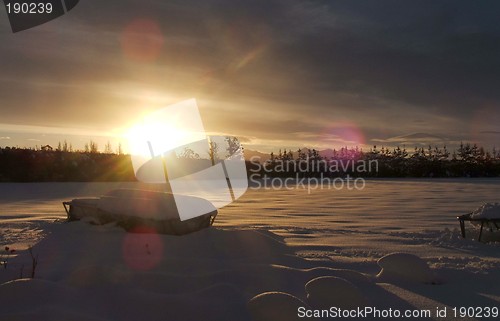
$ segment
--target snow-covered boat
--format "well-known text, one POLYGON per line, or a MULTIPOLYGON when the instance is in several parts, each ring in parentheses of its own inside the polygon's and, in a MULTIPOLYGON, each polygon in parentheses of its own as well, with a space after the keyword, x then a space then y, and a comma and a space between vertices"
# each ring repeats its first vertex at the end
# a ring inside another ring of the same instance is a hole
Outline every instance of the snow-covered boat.
POLYGON ((192 196, 174 195, 169 193, 145 190, 129 189, 115 189, 98 198, 80 198, 67 202, 63 202, 69 221, 86 220, 94 224, 103 224, 114 222, 127 230, 133 230, 139 228, 149 228, 163 234, 182 235, 197 231, 211 226, 217 214, 217 209, 207 200, 192 196), (206 214, 189 219, 181 221, 175 201, 185 202, 197 207, 205 209, 206 214))

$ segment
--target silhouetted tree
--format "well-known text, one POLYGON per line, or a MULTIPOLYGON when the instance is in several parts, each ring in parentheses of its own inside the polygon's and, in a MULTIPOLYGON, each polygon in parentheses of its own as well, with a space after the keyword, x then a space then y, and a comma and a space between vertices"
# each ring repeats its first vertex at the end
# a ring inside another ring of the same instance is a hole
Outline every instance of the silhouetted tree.
POLYGON ((112 154, 113 152, 112 146, 110 142, 108 140, 107 142, 104 149, 104 153, 107 154, 112 154))

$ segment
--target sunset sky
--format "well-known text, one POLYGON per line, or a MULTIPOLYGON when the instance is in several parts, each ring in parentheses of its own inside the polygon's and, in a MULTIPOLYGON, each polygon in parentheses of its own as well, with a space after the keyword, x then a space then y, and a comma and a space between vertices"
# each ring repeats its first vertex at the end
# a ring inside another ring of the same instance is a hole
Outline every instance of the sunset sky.
POLYGON ((185 99, 197 98, 206 131, 237 136, 247 148, 262 151, 308 146, 331 148, 347 145, 378 146, 433 144, 453 146, 462 141, 476 142, 489 148, 500 144, 500 1, 427 0, 409 1, 360 1, 220 0, 180 1, 82 0, 71 12, 39 27, 12 34, 5 10, 0 8, 0 146, 31 146, 49 144, 66 139, 79 148, 90 137, 117 142, 125 131, 144 115, 165 106, 185 99))

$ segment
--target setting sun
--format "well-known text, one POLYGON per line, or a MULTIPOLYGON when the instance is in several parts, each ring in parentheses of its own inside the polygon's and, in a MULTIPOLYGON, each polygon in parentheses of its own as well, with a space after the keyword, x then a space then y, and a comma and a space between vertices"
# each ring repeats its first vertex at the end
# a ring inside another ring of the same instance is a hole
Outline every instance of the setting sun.
POLYGON ((124 135, 128 142, 128 147, 130 154, 147 158, 151 158, 159 155, 163 152, 170 150, 176 147, 176 143, 177 137, 184 135, 183 130, 175 126, 170 126, 157 122, 156 124, 146 123, 137 124, 128 130, 128 132, 124 135), (155 139, 155 137, 162 138, 160 139, 155 139))
MULTIPOLYGON (((204 129, 195 99, 189 99, 166 107, 145 116, 142 121, 131 127, 125 136, 128 142, 128 148, 135 174, 140 176, 139 171, 145 171, 153 173, 153 177, 157 177, 159 172, 163 173, 163 166, 155 161, 151 162, 152 159, 178 147, 206 139, 206 135, 204 129)), ((151 182, 151 177, 143 179, 151 182)))
POLYGON ((201 119, 198 112, 198 108, 195 99, 190 99, 164 108, 145 116, 142 121, 136 124, 129 129, 124 137, 128 140, 128 148, 131 155, 149 158, 156 156, 180 146, 207 138, 206 137, 201 119))

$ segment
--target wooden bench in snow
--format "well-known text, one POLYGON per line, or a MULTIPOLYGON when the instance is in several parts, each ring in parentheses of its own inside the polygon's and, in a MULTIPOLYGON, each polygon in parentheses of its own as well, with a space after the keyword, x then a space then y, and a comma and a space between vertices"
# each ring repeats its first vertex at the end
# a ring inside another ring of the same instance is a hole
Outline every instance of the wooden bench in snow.
POLYGON ((70 221, 86 219, 95 224, 103 224, 115 222, 120 226, 128 230, 140 227, 152 228, 158 232, 163 234, 180 235, 191 233, 211 226, 217 214, 217 209, 208 201, 197 197, 189 196, 176 196, 176 198, 181 197, 183 201, 192 202, 198 204, 203 208, 208 209, 207 213, 181 222, 173 194, 169 193, 143 190, 123 189, 117 189, 109 192, 99 198, 88 198, 74 199, 68 202, 62 202, 70 221))
POLYGON ((467 237, 466 236, 465 231, 465 221, 468 221, 476 225, 480 225, 480 230, 478 238, 478 241, 480 241, 483 233, 483 228, 486 227, 493 231, 494 229, 499 230, 500 228, 500 203, 486 203, 474 211, 470 213, 462 215, 457 217, 460 223, 461 233, 463 238, 467 237))

